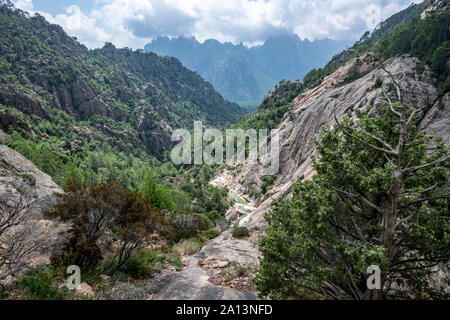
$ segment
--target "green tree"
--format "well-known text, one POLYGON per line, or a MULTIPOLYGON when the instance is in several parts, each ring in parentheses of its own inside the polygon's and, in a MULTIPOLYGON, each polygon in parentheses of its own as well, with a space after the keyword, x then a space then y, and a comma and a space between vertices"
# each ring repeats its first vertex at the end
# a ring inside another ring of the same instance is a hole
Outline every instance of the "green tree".
POLYGON ((174 204, 171 198, 171 193, 169 188, 160 183, 158 178, 152 169, 148 169, 143 180, 142 185, 140 190, 145 197, 147 197, 151 204, 161 210, 171 210, 174 208, 174 204))
POLYGON ((441 287, 429 284, 430 277, 440 263, 448 263, 450 254, 449 194, 449 149, 441 143, 434 154, 427 154, 429 139, 415 126, 422 110, 410 108, 405 104, 400 87, 391 74, 391 78, 397 90, 399 101, 362 117, 356 124, 347 119, 334 130, 325 132, 321 141, 317 143, 318 156, 313 165, 318 174, 310 181, 297 183, 291 200, 278 200, 266 217, 269 224, 266 235, 259 241, 262 253, 261 271, 256 280, 256 284, 262 295, 274 298, 299 298, 310 297, 338 299, 425 298, 441 298, 447 295, 441 287), (372 265, 378 265, 381 270, 382 290, 367 290, 367 268, 372 265))

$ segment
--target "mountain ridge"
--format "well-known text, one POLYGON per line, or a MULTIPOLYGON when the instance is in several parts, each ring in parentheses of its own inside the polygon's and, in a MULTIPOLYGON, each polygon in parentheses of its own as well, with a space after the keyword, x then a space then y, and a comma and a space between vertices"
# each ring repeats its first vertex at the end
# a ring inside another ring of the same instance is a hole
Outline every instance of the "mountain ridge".
MULTIPOLYGON (((236 104, 227 101, 197 74, 187 69, 175 58, 159 57, 155 54, 116 48, 108 42, 102 49, 90 50, 67 35, 61 27, 50 24, 40 15, 31 16, 5 2, 0 7, 0 103, 3 107, 2 116, 2 130, 9 132, 8 124, 15 122, 12 110, 30 123, 36 133, 41 119, 48 121, 50 126, 61 126, 66 129, 65 136, 75 132, 74 127, 82 125, 99 135, 119 139, 109 144, 113 147, 118 147, 121 151, 138 153, 142 151, 161 159, 171 144, 170 139, 172 130, 182 127, 190 127, 194 120, 201 120, 210 125, 222 125, 235 120, 246 112, 236 104), (76 125, 68 126, 69 122, 76 125)), ((47 130, 46 134, 52 136, 54 130, 47 130)))
POLYGON ((169 39, 168 37, 159 37, 145 46, 145 52, 152 51, 163 56, 172 56, 176 57, 189 68, 196 71, 203 77, 212 83, 216 89, 228 99, 238 102, 260 102, 267 91, 273 88, 280 80, 284 79, 292 81, 301 78, 312 68, 322 66, 335 54, 349 45, 350 41, 336 41, 327 39, 312 41, 302 40, 296 35, 287 34, 268 38, 264 44, 246 48, 242 43, 235 45, 229 42, 222 43, 214 39, 209 39, 200 44, 195 37, 181 37, 169 39))

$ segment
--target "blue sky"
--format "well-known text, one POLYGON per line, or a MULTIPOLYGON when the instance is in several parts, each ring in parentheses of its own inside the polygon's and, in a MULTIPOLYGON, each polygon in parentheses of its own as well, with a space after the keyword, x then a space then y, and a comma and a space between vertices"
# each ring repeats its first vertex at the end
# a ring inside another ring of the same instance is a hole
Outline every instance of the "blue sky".
POLYGON ((39 13, 51 22, 61 25, 69 35, 75 36, 83 43, 91 48, 101 47, 106 42, 111 42, 119 47, 141 48, 157 36, 194 36, 200 41, 213 38, 223 42, 228 41, 235 43, 243 42, 248 45, 259 44, 272 35, 287 33, 295 33, 301 38, 310 40, 327 38, 343 40, 356 40, 366 31, 371 29, 379 22, 408 6, 412 0, 219 0, 57 0, 13 0, 16 6, 31 13, 39 13))
POLYGON ((97 6, 96 0, 33 0, 32 2, 36 10, 46 12, 52 15, 60 14, 65 12, 67 8, 71 5, 76 5, 80 7, 84 12, 89 12, 97 6))

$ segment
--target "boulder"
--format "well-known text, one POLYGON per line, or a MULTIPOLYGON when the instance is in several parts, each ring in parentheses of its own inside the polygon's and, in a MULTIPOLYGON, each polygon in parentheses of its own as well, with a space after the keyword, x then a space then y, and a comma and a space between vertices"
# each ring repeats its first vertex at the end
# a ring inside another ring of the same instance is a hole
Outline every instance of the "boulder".
POLYGON ((35 197, 35 203, 30 209, 31 214, 40 216, 43 210, 48 209, 54 202, 56 198, 55 195, 64 191, 51 179, 51 177, 37 169, 32 163, 19 153, 3 145, 0 145, 0 193, 4 193, 9 192, 16 193, 15 186, 18 182, 23 182, 30 185, 33 192, 33 197, 35 197))
POLYGON ((85 283, 81 283, 77 289, 76 288, 76 293, 79 295, 85 296, 92 297, 96 294, 95 293, 91 286, 85 283))

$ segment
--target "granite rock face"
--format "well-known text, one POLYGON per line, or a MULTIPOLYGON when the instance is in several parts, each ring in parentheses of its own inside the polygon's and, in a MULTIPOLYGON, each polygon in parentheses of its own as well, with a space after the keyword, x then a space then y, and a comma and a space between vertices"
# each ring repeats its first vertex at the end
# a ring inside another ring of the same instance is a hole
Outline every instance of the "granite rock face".
POLYGON ((64 192, 51 178, 51 177, 37 169, 32 163, 16 151, 10 149, 4 145, 0 145, 0 193, 15 192, 18 190, 13 190, 18 182, 23 182, 31 186, 31 188, 36 204, 31 207, 31 213, 38 216, 45 209, 54 202, 56 194, 64 192))
POLYGON ((184 257, 183 263, 184 267, 182 271, 174 273, 160 275, 152 279, 147 282, 147 292, 152 295, 152 300, 255 300, 257 297, 255 293, 213 284, 210 280, 224 269, 230 267, 233 263, 246 268, 257 266, 259 253, 256 246, 248 241, 240 240, 229 240, 226 233, 211 241, 199 252, 193 256, 184 257))
POLYGON ((3 231, 0 235, 0 243, 6 247, 6 256, 11 262, 11 268, 6 268, 6 265, 0 266, 0 285, 8 285, 13 283, 15 277, 21 274, 29 267, 35 266, 41 263, 49 263, 51 251, 59 247, 64 239, 67 226, 58 222, 45 219, 43 213, 51 208, 57 199, 56 195, 64 191, 47 175, 38 170, 31 162, 18 153, 0 144, 0 218, 10 218, 10 213, 18 212, 14 221, 15 225, 3 231))
MULTIPOLYGON (((347 116, 357 118, 358 113, 366 111, 372 106, 377 106, 388 103, 382 91, 389 91, 389 85, 391 81, 387 73, 382 70, 380 62, 375 60, 369 54, 362 57, 353 59, 323 80, 321 84, 302 93, 294 100, 292 108, 285 116, 279 127, 281 131, 280 142, 280 169, 274 187, 263 197, 253 204, 255 209, 242 220, 236 213, 236 208, 231 208, 228 217, 239 220, 236 223, 252 229, 260 229, 265 227, 264 214, 270 207, 273 200, 281 196, 289 196, 293 186, 298 180, 311 178, 314 174, 312 166, 312 157, 315 153, 314 141, 320 138, 323 129, 335 127, 334 112, 339 120, 347 116), (346 84, 349 76, 356 74, 361 76, 355 80, 346 84)), ((384 61, 385 68, 400 79, 406 102, 417 108, 425 107, 425 111, 419 127, 435 137, 432 144, 441 139, 448 144, 450 139, 450 93, 446 94, 442 99, 438 99, 437 89, 427 66, 421 75, 417 73, 418 59, 408 55, 404 55, 384 61)), ((216 181, 229 188, 231 192, 244 196, 250 188, 261 185, 261 164, 233 168, 220 174, 216 181)))

